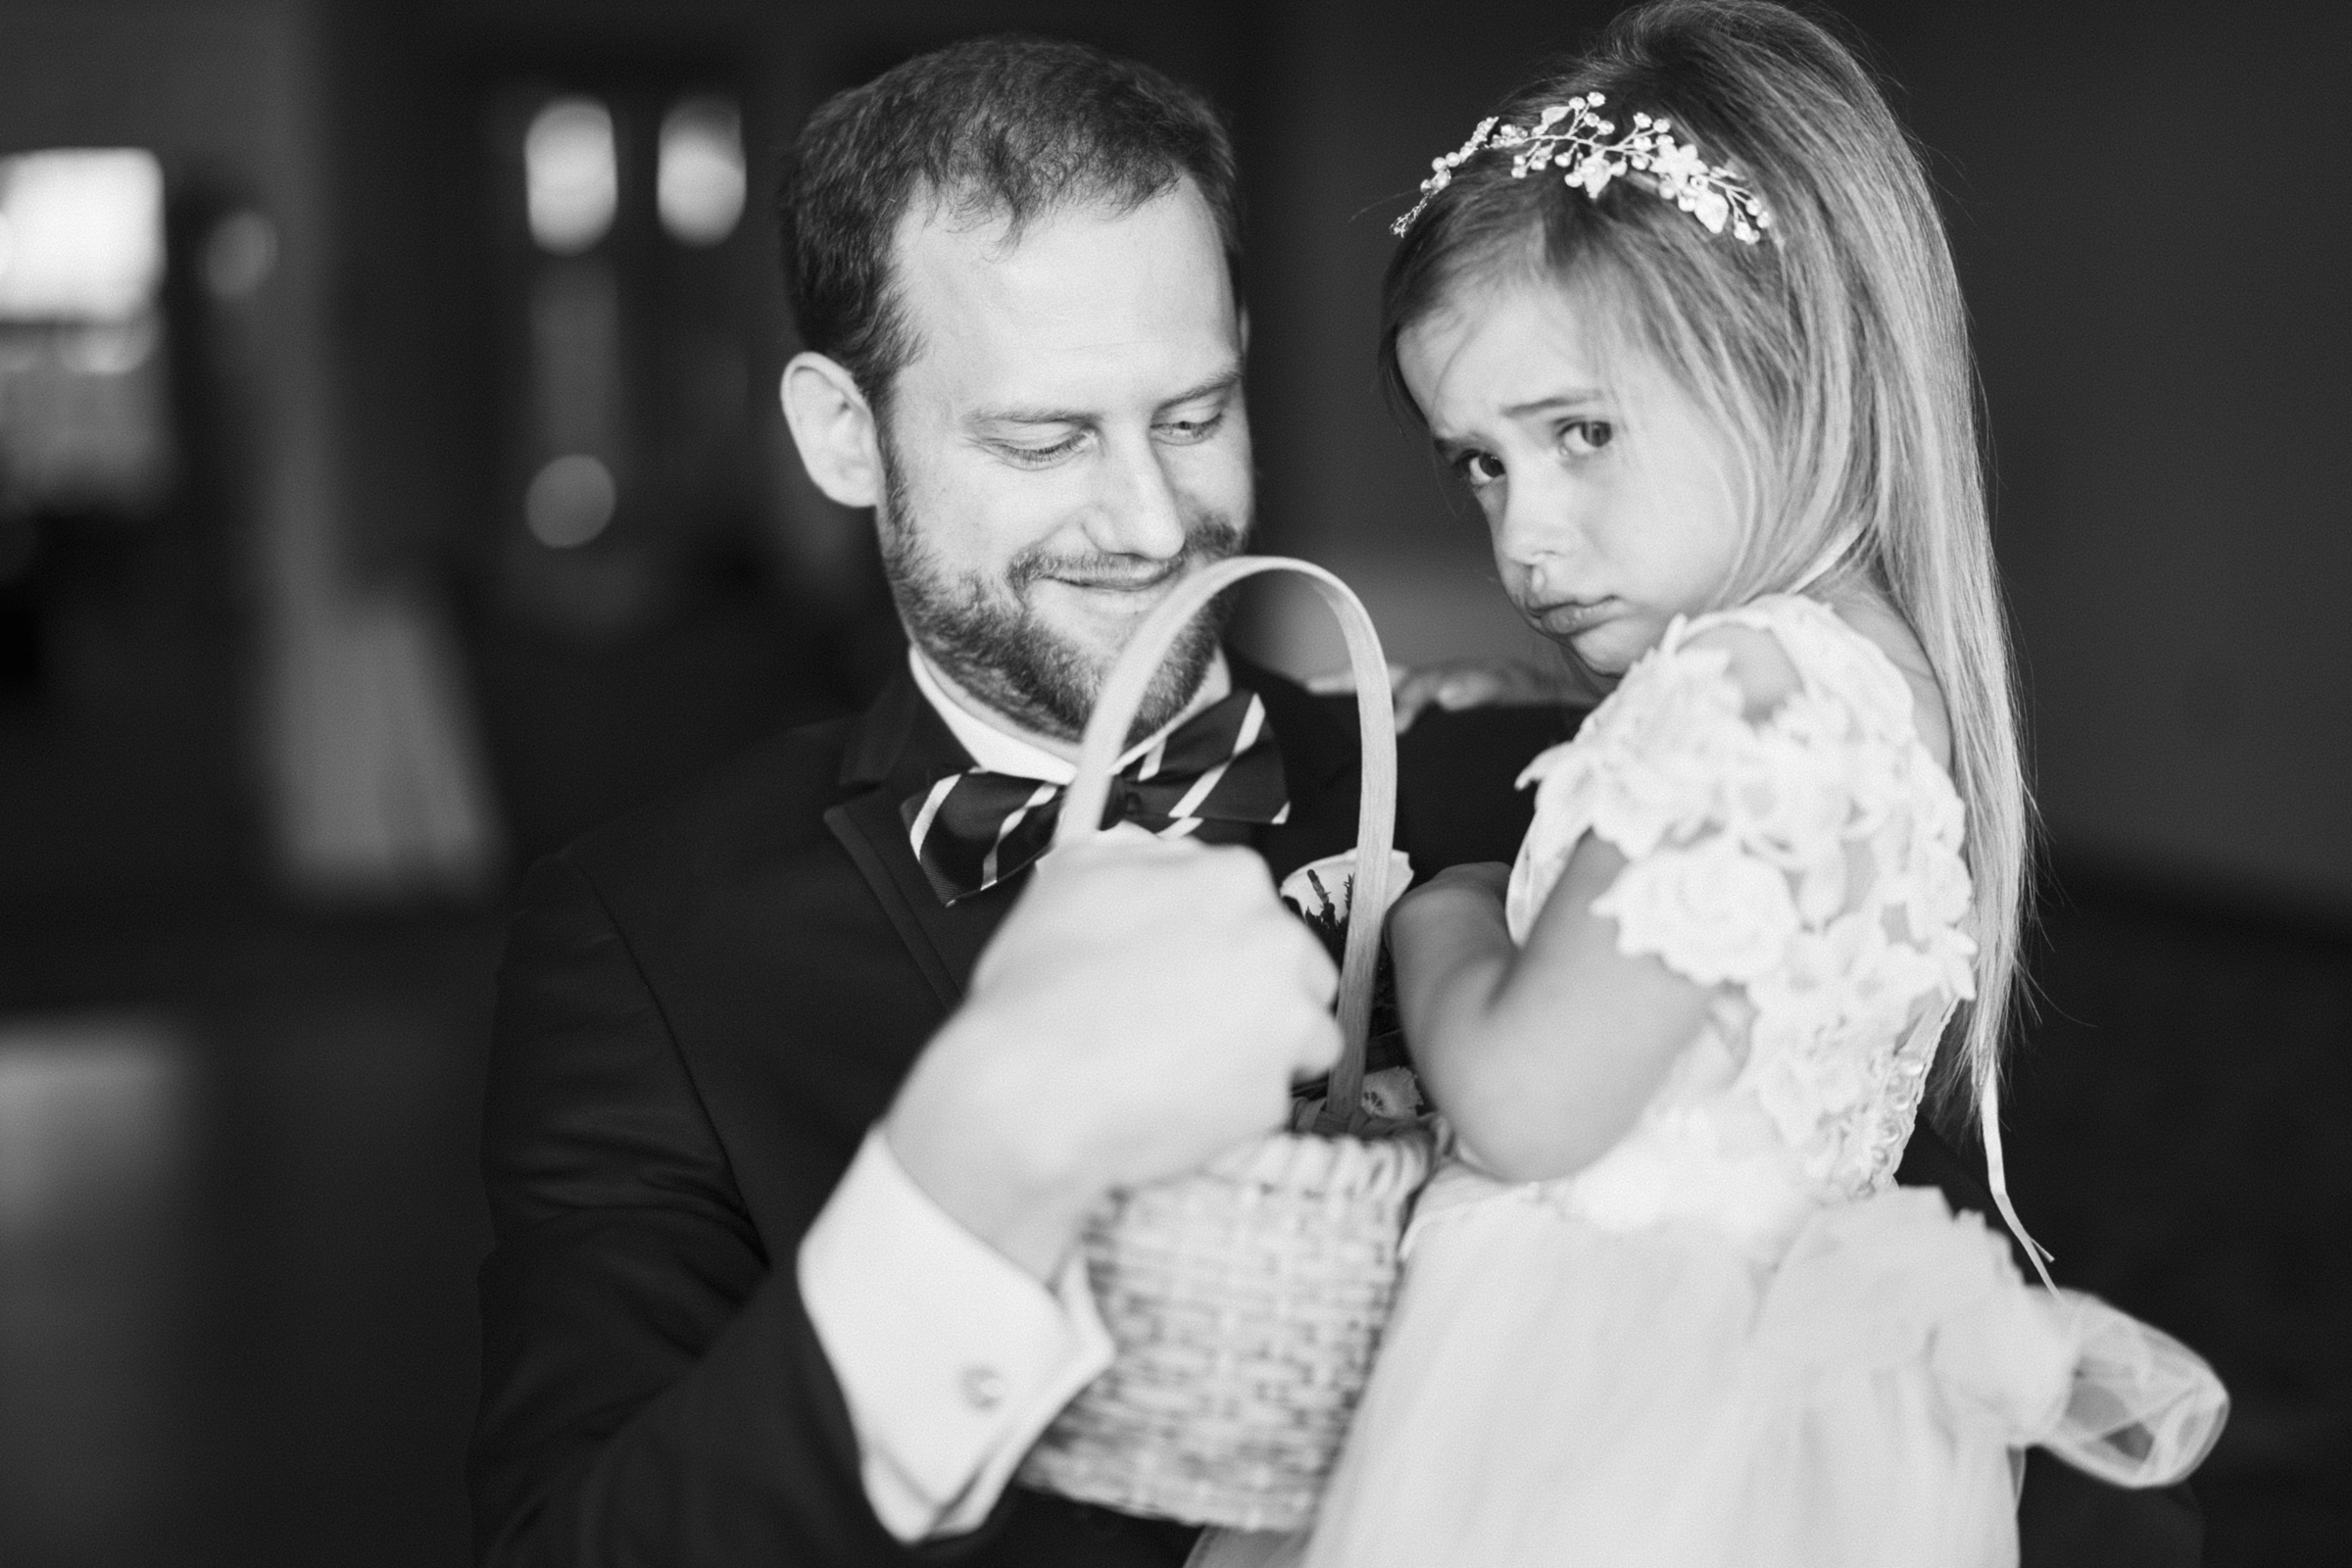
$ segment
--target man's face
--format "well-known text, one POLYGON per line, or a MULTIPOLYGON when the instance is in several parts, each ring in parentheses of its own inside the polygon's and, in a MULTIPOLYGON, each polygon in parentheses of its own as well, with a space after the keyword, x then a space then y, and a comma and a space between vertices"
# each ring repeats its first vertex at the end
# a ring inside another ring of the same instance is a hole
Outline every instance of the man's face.
MULTIPOLYGON (((1251 459, 1241 386, 1244 331, 1212 216, 1190 182, 1130 212, 1081 206, 1037 220, 1010 246, 1000 220, 964 227, 918 204, 899 230, 897 271, 917 353, 896 379, 882 433, 888 492, 879 515, 885 564, 908 634, 963 690, 1036 732, 1067 740, 1079 736, 1103 677, 1139 621, 1187 573, 1241 549, 1251 515, 1251 459)), ((1186 704, 1214 655, 1215 626, 1203 616, 1152 688, 1138 728, 1156 728, 1186 704)))

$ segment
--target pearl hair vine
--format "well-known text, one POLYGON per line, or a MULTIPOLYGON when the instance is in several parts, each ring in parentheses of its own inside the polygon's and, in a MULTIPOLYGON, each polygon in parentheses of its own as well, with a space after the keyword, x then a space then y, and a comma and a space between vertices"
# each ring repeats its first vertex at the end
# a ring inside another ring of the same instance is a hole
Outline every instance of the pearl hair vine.
POLYGON ((1730 167, 1707 165, 1694 145, 1674 135, 1672 121, 1636 112, 1631 131, 1618 137, 1616 123, 1594 114, 1607 100, 1597 91, 1543 109, 1532 126, 1502 124, 1498 116, 1484 120, 1460 149, 1432 161, 1433 173, 1420 185, 1420 201, 1391 227, 1400 239, 1436 195, 1451 182, 1454 170, 1473 155, 1490 150, 1511 149, 1513 178, 1558 167, 1565 184, 1596 199, 1613 179, 1623 178, 1676 205, 1717 235, 1728 226, 1739 241, 1754 245, 1771 223, 1767 209, 1730 167))

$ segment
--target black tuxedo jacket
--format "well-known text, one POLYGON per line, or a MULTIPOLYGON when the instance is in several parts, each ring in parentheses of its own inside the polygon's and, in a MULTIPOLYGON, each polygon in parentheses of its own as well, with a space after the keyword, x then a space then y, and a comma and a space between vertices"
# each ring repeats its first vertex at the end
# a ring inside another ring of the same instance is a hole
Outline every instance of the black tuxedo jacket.
MULTIPOLYGON (((912 858, 899 814, 901 800, 969 760, 904 672, 863 715, 794 730, 756 750, 694 793, 599 830, 535 867, 525 883, 501 975, 482 1153, 497 1242, 482 1273, 485 1385, 470 1470, 481 1561, 502 1565, 657 1564, 669 1568, 949 1562, 1032 1568, 1155 1568, 1182 1563, 1193 1532, 1012 1488, 981 1531, 915 1549, 891 1539, 867 1508, 848 1410, 797 1291, 798 1244, 929 1037, 958 1003, 964 981, 1023 879, 943 907, 912 858)), ((1510 858, 1527 815, 1510 783, 1519 764, 1569 729, 1561 714, 1523 710, 1425 717, 1405 739, 1398 839, 1422 872, 1466 859, 1510 858)), ((1357 744, 1343 709, 1237 662, 1234 676, 1263 697, 1292 788, 1292 817, 1255 840, 1274 876, 1353 844, 1357 744)), ((2049 1562, 2195 1562, 2194 1514, 2059 1473, 2049 1562)), ((1918 1149, 1959 1202, 1987 1207, 1965 1166, 1923 1132, 1918 1149)))

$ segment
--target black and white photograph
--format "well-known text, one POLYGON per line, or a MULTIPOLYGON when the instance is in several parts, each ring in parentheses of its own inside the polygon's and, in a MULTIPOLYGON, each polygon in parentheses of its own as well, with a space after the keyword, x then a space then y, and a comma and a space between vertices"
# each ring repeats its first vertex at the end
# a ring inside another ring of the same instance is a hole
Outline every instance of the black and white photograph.
POLYGON ((2352 1561, 2352 12, 2307 0, 0 0, 0 1565, 68 1568, 2317 1568, 2352 1561))

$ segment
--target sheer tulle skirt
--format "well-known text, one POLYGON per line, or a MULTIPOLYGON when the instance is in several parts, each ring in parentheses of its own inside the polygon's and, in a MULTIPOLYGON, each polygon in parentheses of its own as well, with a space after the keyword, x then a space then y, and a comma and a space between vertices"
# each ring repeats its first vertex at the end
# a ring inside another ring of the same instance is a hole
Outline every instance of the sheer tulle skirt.
POLYGON ((1304 1561, 1310 1568, 1552 1564, 1643 1568, 2006 1565, 2016 1562, 2014 1453, 2035 1443, 2119 1485, 2164 1485, 2194 1468, 2218 1435, 2228 1400, 2205 1363, 2166 1336, 2089 1298, 2024 1285, 2003 1244, 1973 1215, 1953 1216, 1938 1193, 1900 1189, 1809 1217, 1779 1258, 1757 1257, 1699 1224, 1612 1232, 1564 1214, 1531 1188, 1502 1190, 1418 1225, 1403 1292, 1311 1541, 1228 1538, 1206 1542, 1195 1562, 1227 1568, 1304 1561))

